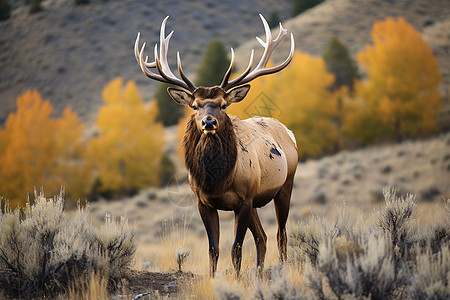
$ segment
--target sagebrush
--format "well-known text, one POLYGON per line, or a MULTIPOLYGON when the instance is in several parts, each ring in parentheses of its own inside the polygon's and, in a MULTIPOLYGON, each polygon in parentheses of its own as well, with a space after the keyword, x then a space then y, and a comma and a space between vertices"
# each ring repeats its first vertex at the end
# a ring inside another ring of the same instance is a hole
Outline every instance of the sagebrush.
POLYGON ((128 224, 126 218, 122 217, 118 222, 111 216, 106 217, 105 224, 99 229, 95 229, 88 221, 88 210, 79 206, 73 218, 69 218, 64 211, 64 196, 62 192, 54 198, 46 199, 42 191, 39 193, 35 192, 35 197, 33 205, 29 199, 24 209, 11 210, 8 203, 4 204, 4 209, 0 214, 0 291, 11 297, 31 298, 38 297, 48 297, 63 293, 78 283, 87 282, 94 272, 108 281, 108 287, 113 290, 129 272, 136 248, 134 228, 128 224))
POLYGON ((397 299, 450 299, 450 212, 447 201, 444 205, 448 216, 443 222, 436 222, 431 228, 419 228, 415 221, 416 210, 418 201, 414 195, 398 195, 394 188, 387 187, 382 191, 387 204, 373 215, 373 222, 362 220, 364 224, 359 224, 343 209, 332 221, 313 217, 309 224, 302 223, 292 226, 289 233, 289 262, 267 274, 263 280, 255 280, 245 284, 239 290, 232 284, 222 283, 215 286, 216 295, 220 299, 397 299), (297 283, 291 278, 293 273, 302 279, 297 283))

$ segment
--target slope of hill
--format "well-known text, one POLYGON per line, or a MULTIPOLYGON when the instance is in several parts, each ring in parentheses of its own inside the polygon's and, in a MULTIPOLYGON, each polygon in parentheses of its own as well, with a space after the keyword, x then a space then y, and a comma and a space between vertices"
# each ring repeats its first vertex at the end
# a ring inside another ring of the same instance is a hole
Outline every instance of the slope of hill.
MULTIPOLYGON (((282 24, 295 34, 296 50, 302 51, 318 56, 322 55, 331 36, 336 35, 346 44, 354 58, 357 52, 364 49, 366 44, 372 43, 370 34, 373 22, 390 17, 396 18, 401 16, 423 34, 424 38, 431 48, 438 60, 443 78, 440 88, 446 102, 444 107, 440 114, 440 123, 443 128, 450 128, 450 1, 436 0, 382 0, 378 1, 368 0, 329 0, 282 24)), ((246 66, 251 49, 255 49, 257 58, 262 54, 261 47, 255 39, 241 46, 236 52, 238 66, 246 66)), ((289 41, 279 45, 280 50, 273 55, 274 61, 280 61, 284 59, 289 51, 289 41)))
MULTIPOLYGON (((187 73, 193 74, 199 64, 206 44, 212 37, 220 37, 227 47, 234 47, 251 40, 237 51, 238 63, 246 63, 251 48, 260 49, 254 37, 264 32, 257 14, 262 13, 267 16, 275 9, 283 21, 291 17, 291 0, 240 1, 236 0, 218 2, 211 0, 182 1, 178 0, 158 1, 94 1, 88 5, 76 6, 69 0, 48 0, 43 2, 44 11, 34 15, 28 15, 28 8, 15 2, 16 7, 10 19, 0 23, 0 125, 4 122, 8 114, 15 110, 15 98, 29 88, 38 89, 44 97, 50 99, 58 112, 70 105, 85 121, 92 121, 101 102, 101 89, 114 77, 121 76, 126 80, 136 80, 145 99, 151 99, 156 84, 142 75, 133 57, 132 48, 138 30, 149 46, 146 52, 151 55, 151 47, 158 39, 160 22, 167 15, 171 15, 167 30, 175 30, 169 53, 170 59, 174 65, 176 51, 180 50, 187 73)), ((444 91, 448 94, 450 78, 449 70, 450 48, 449 26, 450 2, 439 0, 382 0, 378 1, 364 0, 328 0, 320 5, 283 24, 296 35, 296 49, 317 55, 321 54, 331 34, 338 35, 349 47, 353 55, 370 41, 370 29, 374 21, 390 16, 395 17, 401 15, 423 33, 439 60, 445 79, 444 91)), ((285 41, 274 57, 287 55, 289 45, 285 41)))
POLYGON ((58 112, 70 104, 84 120, 92 120, 101 102, 101 90, 112 79, 118 76, 137 81, 145 99, 151 98, 156 84, 142 75, 133 55, 133 48, 137 32, 141 32, 142 40, 147 42, 147 52, 152 59, 153 45, 158 41, 161 21, 168 15, 172 16, 167 25, 167 33, 175 29, 169 53, 169 60, 175 65, 177 49, 181 52, 184 69, 189 73, 193 73, 200 64, 203 52, 208 41, 219 36, 226 45, 235 47, 259 34, 263 30, 257 13, 268 16, 272 10, 276 9, 283 20, 291 16, 290 0, 241 1, 235 0, 218 2, 211 0, 182 1, 178 0, 158 1, 124 1, 120 0, 94 1, 87 5, 75 6, 71 0, 52 0, 43 2, 44 11, 34 15, 28 15, 28 7, 20 6, 14 10, 10 19, 0 23, 0 125, 9 113, 15 110, 15 98, 29 88, 38 89, 44 97, 50 99, 58 112))

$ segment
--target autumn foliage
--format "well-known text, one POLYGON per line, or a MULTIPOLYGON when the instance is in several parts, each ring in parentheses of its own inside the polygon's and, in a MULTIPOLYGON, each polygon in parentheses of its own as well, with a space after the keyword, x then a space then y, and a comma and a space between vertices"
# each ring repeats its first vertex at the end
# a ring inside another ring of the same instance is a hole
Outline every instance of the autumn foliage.
POLYGON ((17 98, 17 111, 8 117, 4 129, 0 130, 0 194, 11 200, 13 205, 20 199, 25 200, 27 193, 33 193, 34 188, 44 186, 48 193, 58 194, 61 187, 65 186, 68 197, 76 199, 84 196, 89 187, 90 169, 88 164, 84 161, 85 149, 81 137, 84 130, 84 126, 70 108, 65 110, 60 118, 52 118, 53 108, 48 100, 43 100, 38 92, 34 90, 26 92, 17 98))
POLYGON ((246 100, 229 108, 229 112, 243 118, 258 115, 276 117, 294 132, 299 146, 299 154, 308 157, 313 157, 337 151, 342 148, 388 140, 401 140, 402 138, 419 136, 433 132, 436 128, 436 114, 442 103, 438 88, 441 78, 437 62, 430 49, 416 30, 402 18, 396 20, 390 18, 375 23, 372 31, 373 45, 369 45, 357 55, 358 61, 366 72, 366 79, 335 85, 335 76, 328 71, 322 58, 312 56, 306 53, 296 52, 290 67, 278 74, 255 80, 246 100), (350 92, 353 84, 354 92, 350 92))
POLYGON ((402 18, 394 19, 388 18, 383 21, 375 22, 371 34, 373 41, 373 45, 367 45, 365 50, 358 53, 358 61, 367 73, 367 80, 356 83, 356 97, 361 105, 353 104, 355 114, 349 117, 346 127, 347 132, 354 138, 363 143, 368 143, 383 139, 393 139, 400 140, 405 137, 419 136, 433 131, 436 127, 436 118, 437 110, 442 106, 442 99, 437 87, 441 79, 438 64, 430 48, 423 39, 420 33, 402 18), (366 122, 370 126, 363 126, 366 122))
POLYGON ((141 188, 159 183, 159 174, 165 141, 162 123, 154 122, 158 114, 158 108, 155 100, 148 104, 144 104, 134 82, 129 80, 124 86, 122 78, 116 78, 105 87, 102 94, 105 104, 100 108, 96 122, 98 133, 89 143, 88 152, 95 165, 101 184, 100 190, 109 190, 115 192, 125 192, 141 188))
MULTIPOLYGON (((437 88, 441 78, 436 58, 419 33, 402 18, 388 19, 374 23, 371 35, 374 42, 356 55, 361 72, 356 72, 356 68, 343 44, 335 38, 324 55, 325 59, 296 51, 291 65, 280 73, 260 78, 252 82, 250 91, 245 100, 229 107, 227 112, 243 119, 257 115, 277 118, 295 133, 300 155, 306 157, 315 157, 332 153, 344 148, 359 146, 382 141, 387 141, 426 135, 436 131, 436 115, 442 104, 442 98, 437 88), (342 73, 342 65, 350 66, 351 75, 338 78, 342 73)), ((170 175, 161 181, 162 165, 168 165, 167 156, 163 162, 165 141, 163 126, 158 120, 159 111, 156 101, 144 103, 134 82, 130 81, 125 84, 121 78, 116 78, 103 89, 104 105, 100 108, 96 122, 97 135, 82 140, 86 128, 69 107, 59 117, 52 117, 53 108, 48 100, 43 100, 37 91, 28 91, 17 98, 17 111, 10 114, 0 134, 0 195, 14 202, 26 200, 26 194, 32 192, 35 187, 44 187, 47 194, 57 194, 63 185, 66 191, 66 198, 72 201, 84 200, 88 192, 108 192, 117 195, 165 182, 170 175)), ((180 119, 178 136, 180 141, 184 131, 185 121, 180 119)))

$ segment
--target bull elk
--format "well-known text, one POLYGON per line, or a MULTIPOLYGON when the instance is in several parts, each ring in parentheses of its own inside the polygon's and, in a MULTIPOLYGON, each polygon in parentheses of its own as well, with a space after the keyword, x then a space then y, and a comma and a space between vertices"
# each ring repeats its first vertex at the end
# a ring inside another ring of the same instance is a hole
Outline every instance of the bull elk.
POLYGON ((168 92, 174 101, 181 105, 188 106, 194 110, 187 124, 183 141, 185 164, 188 170, 190 185, 198 200, 198 208, 207 233, 209 244, 210 274, 213 278, 216 272, 219 253, 219 225, 218 210, 235 211, 235 238, 232 247, 232 261, 237 277, 241 268, 242 244, 248 228, 253 235, 257 252, 257 266, 260 272, 263 271, 267 237, 262 226, 256 209, 262 207, 273 199, 278 223, 277 242, 281 261, 286 260, 287 250, 286 226, 294 177, 298 162, 297 146, 294 134, 278 121, 272 118, 255 117, 243 120, 227 114, 226 109, 229 105, 242 101, 250 89, 249 82, 260 76, 274 73, 282 70, 291 62, 294 52, 294 39, 291 32, 291 46, 288 58, 281 64, 270 68, 266 67, 272 53, 287 33, 280 23, 280 31, 276 39, 272 40, 271 32, 265 18, 260 14, 265 29, 266 41, 256 38, 264 48, 264 52, 257 66, 252 70, 254 51, 251 52, 249 64, 243 73, 234 79, 230 80, 235 58, 234 52, 231 47, 231 62, 220 85, 211 87, 196 87, 183 72, 179 52, 177 54, 178 69, 181 79, 175 76, 170 69, 167 59, 168 47, 173 31, 166 37, 165 28, 168 17, 161 24, 159 52, 156 44, 154 50, 155 61, 148 63, 148 57, 144 60, 145 42, 139 51, 140 34, 138 33, 134 48, 135 56, 144 74, 152 79, 177 86, 182 89, 169 87, 168 92), (157 73, 150 71, 156 69, 157 73))

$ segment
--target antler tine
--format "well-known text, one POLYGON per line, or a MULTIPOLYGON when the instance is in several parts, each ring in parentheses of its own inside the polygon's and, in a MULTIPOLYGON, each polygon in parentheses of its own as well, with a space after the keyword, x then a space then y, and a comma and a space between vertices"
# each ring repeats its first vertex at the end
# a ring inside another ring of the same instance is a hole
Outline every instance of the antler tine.
POLYGON ((188 78, 184 73, 182 69, 181 59, 179 51, 177 53, 177 58, 178 70, 181 77, 185 83, 189 86, 189 90, 193 91, 197 88, 196 87, 188 78))
MULTIPOLYGON (((135 43, 134 49, 135 57, 138 63, 140 64, 140 57, 139 59, 140 53, 139 49, 140 37, 140 32, 138 32, 137 37, 135 43)), ((147 63, 148 57, 147 55, 145 62, 144 60, 144 64, 148 67, 146 68, 155 68, 156 66, 157 65, 153 62, 154 63, 147 63)))
POLYGON ((232 54, 232 58, 229 69, 228 69, 220 86, 221 88, 225 90, 229 89, 228 86, 240 81, 246 76, 248 75, 252 67, 253 63, 254 53, 254 49, 252 49, 248 65, 244 72, 236 78, 229 82, 229 78, 231 74, 232 69, 234 65, 234 52, 233 48, 231 48, 232 54))
POLYGON ((261 19, 265 30, 266 40, 265 42, 258 37, 256 38, 260 44, 264 47, 264 52, 259 62, 253 71, 250 72, 253 56, 253 49, 252 52, 249 67, 240 76, 233 80, 229 82, 225 82, 225 77, 221 86, 224 90, 228 90, 233 87, 247 83, 260 76, 274 73, 280 71, 286 67, 292 60, 295 48, 295 44, 293 35, 291 32, 291 47, 289 55, 287 59, 281 64, 277 66, 270 68, 266 68, 268 62, 273 51, 280 43, 285 35, 287 34, 287 30, 283 28, 282 24, 280 22, 280 31, 277 37, 273 41, 270 28, 267 22, 264 17, 260 14, 261 19))
POLYGON ((159 56, 158 53, 158 46, 156 43, 154 50, 155 61, 150 63, 147 62, 148 56, 144 62, 143 58, 143 54, 145 46, 145 42, 140 52, 139 51, 140 33, 138 33, 134 48, 135 56, 141 68, 145 75, 152 79, 162 82, 176 85, 192 92, 196 89, 195 85, 191 82, 183 72, 181 66, 181 61, 179 57, 179 53, 177 54, 178 60, 178 69, 182 78, 182 81, 174 75, 171 70, 167 58, 169 43, 173 33, 173 30, 166 38, 165 33, 165 27, 168 17, 168 15, 163 21, 161 25, 160 38, 160 43, 159 56), (149 68, 156 68, 159 74, 153 73, 149 68))
MULTIPOLYGON (((143 59, 143 54, 145 47, 145 43, 144 43, 139 53, 139 55, 137 59, 142 71, 143 71, 145 75, 152 79, 165 82, 164 81, 164 78, 161 76, 150 71, 147 66, 148 64, 143 59)), ((150 64, 153 65, 153 63, 156 67, 156 62, 154 62, 150 64)))
POLYGON ((230 65, 226 72, 224 77, 220 86, 221 87, 223 88, 228 82, 230 76, 234 65, 234 61, 235 57, 234 50, 235 49, 231 48, 231 58, 230 65))
POLYGON ((159 59, 161 63, 162 71, 169 77, 175 77, 171 70, 170 69, 167 58, 169 42, 172 35, 174 31, 171 31, 169 35, 165 38, 165 29, 166 23, 169 17, 168 15, 163 21, 161 25, 160 36, 160 50, 159 59))

